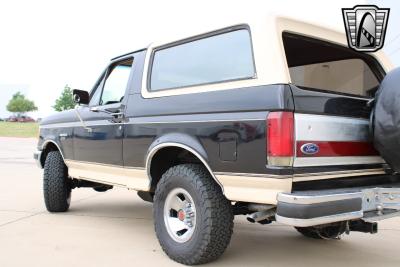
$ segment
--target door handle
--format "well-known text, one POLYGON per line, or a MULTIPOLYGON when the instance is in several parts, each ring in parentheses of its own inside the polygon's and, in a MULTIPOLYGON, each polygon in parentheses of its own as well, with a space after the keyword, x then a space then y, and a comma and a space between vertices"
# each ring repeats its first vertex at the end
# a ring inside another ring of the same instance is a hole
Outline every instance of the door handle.
POLYGON ((122 112, 117 112, 115 113, 110 113, 110 115, 112 115, 114 117, 119 118, 123 117, 124 113, 122 112))
POLYGON ((90 111, 95 112, 100 112, 100 111, 99 107, 92 107, 91 106, 90 111))
POLYGON ((115 123, 121 123, 124 119, 125 115, 124 114, 124 110, 125 106, 123 105, 122 105, 118 107, 106 108, 104 109, 100 107, 92 107, 91 106, 90 111, 95 112, 101 112, 109 115, 113 117, 113 118, 111 121, 115 123))
POLYGON ((116 117, 120 116, 124 114, 121 108, 116 108, 102 109, 98 107, 92 107, 91 106, 90 111, 95 112, 100 112, 108 114, 113 116, 116 117))

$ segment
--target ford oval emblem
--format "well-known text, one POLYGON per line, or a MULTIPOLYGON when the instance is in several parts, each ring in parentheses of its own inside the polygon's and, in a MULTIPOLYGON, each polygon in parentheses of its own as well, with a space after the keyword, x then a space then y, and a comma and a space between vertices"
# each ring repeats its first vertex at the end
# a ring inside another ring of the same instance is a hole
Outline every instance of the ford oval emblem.
POLYGON ((300 149, 301 149, 302 153, 306 154, 307 155, 311 155, 315 154, 319 152, 319 148, 317 144, 311 143, 305 143, 307 144, 303 144, 300 149))

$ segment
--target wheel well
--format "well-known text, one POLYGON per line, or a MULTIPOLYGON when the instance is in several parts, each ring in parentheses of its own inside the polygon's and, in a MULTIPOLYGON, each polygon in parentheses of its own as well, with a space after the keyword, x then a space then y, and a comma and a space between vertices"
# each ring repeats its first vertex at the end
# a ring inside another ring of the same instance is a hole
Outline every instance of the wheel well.
POLYGON ((54 151, 59 151, 61 153, 56 145, 52 142, 48 142, 45 146, 41 155, 40 162, 41 160, 41 165, 44 166, 45 162, 46 159, 49 152, 54 151))
POLYGON ((154 192, 159 181, 164 173, 170 168, 177 165, 187 163, 195 163, 204 165, 202 161, 195 155, 189 151, 183 148, 179 147, 164 147, 157 151, 155 155, 152 157, 150 167, 151 187, 150 191, 154 192))

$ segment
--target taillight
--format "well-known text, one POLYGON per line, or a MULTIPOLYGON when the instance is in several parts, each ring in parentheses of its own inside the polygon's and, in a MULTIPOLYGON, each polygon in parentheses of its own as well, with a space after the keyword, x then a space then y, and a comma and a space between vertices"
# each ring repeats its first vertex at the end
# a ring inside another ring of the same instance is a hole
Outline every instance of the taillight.
POLYGON ((292 112, 270 112, 267 118, 267 130, 266 141, 267 157, 268 165, 277 166, 292 166, 293 162, 294 150, 294 116, 292 112))

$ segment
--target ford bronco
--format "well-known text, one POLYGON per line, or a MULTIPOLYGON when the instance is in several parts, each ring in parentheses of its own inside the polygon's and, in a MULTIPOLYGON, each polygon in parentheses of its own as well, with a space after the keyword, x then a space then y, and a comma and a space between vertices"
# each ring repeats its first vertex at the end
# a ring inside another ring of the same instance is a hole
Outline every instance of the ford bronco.
POLYGON ((305 237, 331 239, 352 231, 376 233, 378 220, 397 215, 400 208, 400 179, 373 146, 370 128, 371 100, 391 66, 382 52, 368 53, 356 52, 347 47, 345 34, 317 26, 278 16, 268 16, 182 39, 162 42, 112 59, 90 92, 74 89, 74 98, 78 105, 75 109, 58 113, 42 120, 38 146, 34 156, 39 166, 44 169, 44 201, 49 212, 64 212, 69 209, 72 189, 89 186, 101 192, 116 186, 136 190, 142 199, 153 202, 155 232, 162 248, 169 257, 178 262, 189 265, 205 263, 217 259, 228 246, 233 230, 234 215, 246 215, 249 221, 264 224, 276 222, 295 227, 305 237))

